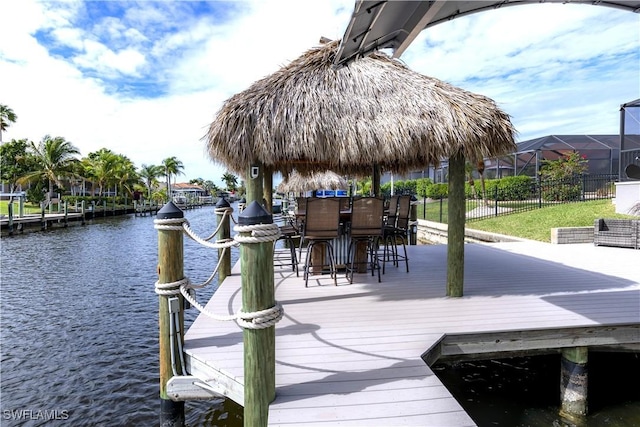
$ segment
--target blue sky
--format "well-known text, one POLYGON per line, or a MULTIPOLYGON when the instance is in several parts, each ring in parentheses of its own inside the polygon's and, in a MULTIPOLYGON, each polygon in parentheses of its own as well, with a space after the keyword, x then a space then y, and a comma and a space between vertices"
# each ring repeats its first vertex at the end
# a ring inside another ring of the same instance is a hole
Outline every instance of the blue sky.
MULTIPOLYGON (((62 136, 79 147, 83 156, 104 146, 129 157, 137 164, 159 164, 165 157, 176 156, 185 163, 185 175, 178 177, 179 181, 200 177, 220 183, 224 168, 207 157, 202 139, 211 120, 225 100, 317 45, 321 36, 341 39, 353 10, 354 0, 309 1, 281 0, 210 2, 182 1, 60 1, 4 0, 0 30, 0 103, 10 106, 19 117, 3 136, 3 140, 26 138, 37 142, 45 135, 62 136)), ((504 8, 456 19, 422 32, 401 58, 411 69, 493 98, 512 118, 520 141, 551 134, 613 134, 619 132, 619 106, 640 97, 640 14, 599 6, 566 4, 537 4, 504 8)))

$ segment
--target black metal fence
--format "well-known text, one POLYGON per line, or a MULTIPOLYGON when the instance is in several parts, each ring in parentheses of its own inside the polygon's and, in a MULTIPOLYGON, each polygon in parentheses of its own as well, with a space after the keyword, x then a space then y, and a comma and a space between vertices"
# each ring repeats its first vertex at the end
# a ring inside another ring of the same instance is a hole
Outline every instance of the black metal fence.
MULTIPOLYGON (((516 185, 500 186, 500 180, 495 180, 492 185, 488 185, 483 196, 482 191, 476 189, 475 194, 469 195, 466 200, 466 215, 467 221, 471 221, 532 210, 559 204, 580 202, 601 199, 610 199, 615 197, 615 184, 618 180, 618 175, 610 175, 578 175, 567 179, 549 180, 537 180, 533 178, 527 182, 520 182, 516 185)), ((446 199, 434 200, 423 199, 422 218, 439 222, 447 222, 447 212, 448 204, 446 199)))

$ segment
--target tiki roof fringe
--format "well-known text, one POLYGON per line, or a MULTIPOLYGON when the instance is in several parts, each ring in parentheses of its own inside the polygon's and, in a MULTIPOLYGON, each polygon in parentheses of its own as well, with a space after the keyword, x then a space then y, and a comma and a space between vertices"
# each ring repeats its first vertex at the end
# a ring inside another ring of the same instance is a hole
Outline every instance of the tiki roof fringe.
POLYGON ((312 172, 307 175, 294 171, 279 184, 276 191, 284 193, 289 192, 303 192, 320 189, 327 189, 332 190, 347 189, 349 184, 342 176, 331 171, 317 172, 312 172))
POLYGON ((382 53, 375 53, 337 69, 332 65, 339 41, 334 41, 309 50, 291 63, 228 99, 214 118, 205 137, 211 159, 242 175, 256 161, 270 169, 287 175, 295 170, 303 173, 331 170, 337 173, 368 175, 374 163, 384 171, 402 173, 436 164, 461 150, 467 159, 472 160, 501 155, 515 151, 515 130, 508 116, 490 98, 467 91, 442 81, 413 71, 401 62, 382 53))

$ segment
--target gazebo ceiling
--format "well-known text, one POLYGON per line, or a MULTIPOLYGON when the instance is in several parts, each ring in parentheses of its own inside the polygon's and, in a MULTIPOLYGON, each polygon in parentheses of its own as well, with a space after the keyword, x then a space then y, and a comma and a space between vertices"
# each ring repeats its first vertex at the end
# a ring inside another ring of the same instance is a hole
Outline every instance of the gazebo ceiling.
POLYGON ((410 1, 394 0, 390 1, 368 0, 356 0, 352 17, 345 32, 334 62, 338 65, 343 65, 356 58, 365 56, 378 49, 391 48, 394 52, 393 57, 400 57, 414 39, 424 29, 455 18, 483 11, 509 6, 539 3, 564 3, 607 6, 640 13, 640 1, 547 0, 485 1, 410 1))

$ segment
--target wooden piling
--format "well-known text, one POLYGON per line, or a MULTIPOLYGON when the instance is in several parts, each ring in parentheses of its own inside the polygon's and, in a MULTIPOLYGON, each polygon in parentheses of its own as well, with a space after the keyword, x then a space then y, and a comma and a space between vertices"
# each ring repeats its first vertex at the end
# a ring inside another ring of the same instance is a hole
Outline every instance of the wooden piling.
MULTIPOLYGON (((219 248, 218 251, 219 262, 220 264, 218 272, 218 283, 221 284, 231 273, 231 253, 230 249, 219 248)), ((231 238, 230 227, 231 218, 230 215, 225 216, 223 212, 219 212, 217 215, 217 224, 220 224, 217 237, 217 241, 225 241, 231 238)), ((228 209, 232 209, 229 203, 223 196, 216 204, 216 210, 228 209)))
POLYGON ((64 226, 65 228, 68 227, 68 205, 66 200, 65 200, 63 201, 62 202, 63 206, 64 220, 64 226))
POLYGON ((463 153, 459 152, 449 158, 448 207, 448 220, 447 267, 447 296, 454 297, 463 297, 464 267, 465 202, 465 171, 464 169, 465 161, 463 153))
MULTIPOLYGON (((275 327, 263 329, 244 329, 243 335, 244 343, 244 364, 245 380, 244 403, 244 425, 248 427, 259 427, 268 425, 268 405, 275 397, 275 327)), ((275 303, 273 255, 273 242, 242 244, 240 248, 243 312, 251 312, 271 308, 275 303)), ((246 191, 246 205, 238 217, 239 225, 249 225, 261 223, 272 223, 272 217, 261 206, 263 198, 263 166, 256 162, 248 168, 245 181, 246 191)))
POLYGON ((81 203, 81 225, 85 225, 86 221, 86 213, 85 204, 85 200, 82 200, 81 203))
MULTIPOLYGON (((175 342, 172 350, 171 345, 171 338, 170 327, 171 315, 169 311, 169 298, 178 296, 179 300, 179 307, 184 307, 183 295, 159 295, 159 359, 160 381, 160 427, 177 427, 184 426, 184 402, 174 402, 168 396, 166 390, 167 382, 173 375, 171 354, 179 355, 179 349, 175 342)), ((158 284, 177 282, 184 278, 183 263, 183 230, 166 230, 158 229, 158 284)), ((158 219, 183 218, 185 214, 172 202, 168 202, 158 213, 158 219)), ((179 315, 179 327, 181 332, 178 339, 182 340, 184 332, 184 320, 182 309, 179 315)), ((176 369, 180 371, 181 367, 177 365, 176 369)), ((183 371, 178 374, 185 374, 183 371)))
POLYGON ((13 204, 11 199, 7 205, 8 209, 8 231, 9 235, 13 235, 14 227, 13 208, 13 204))
MULTIPOLYGON (((244 425, 248 427, 266 427, 268 423, 268 411, 269 403, 275 399, 275 326, 262 329, 243 329, 244 349, 244 425)), ((254 312, 272 308, 275 304, 273 253, 273 242, 262 242, 260 243, 242 243, 240 247, 243 312, 254 312)), ((238 217, 238 225, 272 224, 272 216, 254 199, 238 217)), ((250 236, 250 233, 240 233, 242 237, 250 236)))
POLYGON ((561 382, 560 386, 561 404, 559 416, 573 424, 583 424, 588 411, 588 402, 587 398, 588 384, 588 373, 587 369, 588 353, 588 347, 575 347, 562 349, 561 366, 561 382))
POLYGON ((41 203, 41 230, 45 230, 47 227, 45 213, 45 204, 43 203, 41 203))

